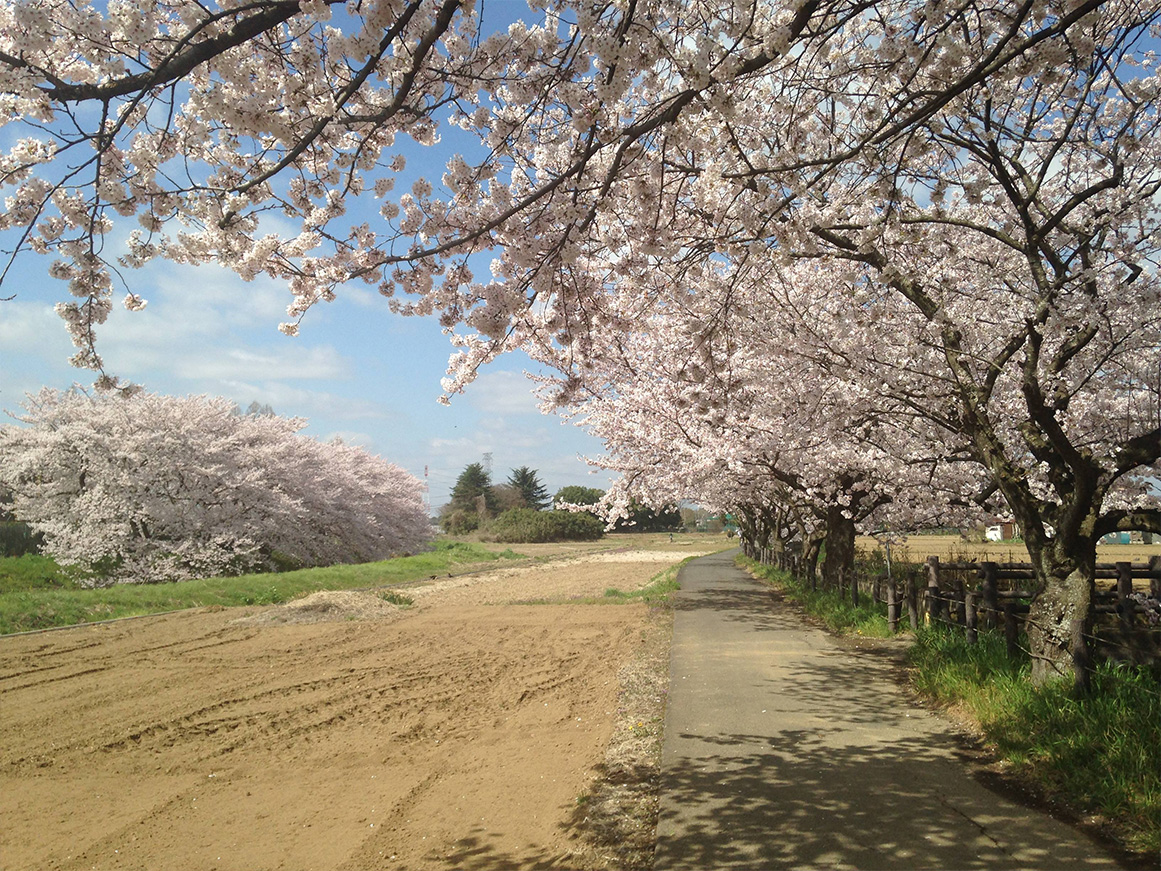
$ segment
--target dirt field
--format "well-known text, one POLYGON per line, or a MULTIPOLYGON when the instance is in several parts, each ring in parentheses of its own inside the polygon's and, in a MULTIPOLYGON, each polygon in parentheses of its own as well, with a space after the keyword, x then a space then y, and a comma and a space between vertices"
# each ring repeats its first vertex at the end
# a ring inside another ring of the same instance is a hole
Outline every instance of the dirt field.
POLYGON ((624 701, 626 677, 646 646, 656 647, 656 628, 644 605, 512 604, 535 599, 563 599, 638 588, 667 565, 715 546, 686 541, 668 549, 654 541, 654 550, 630 549, 439 581, 405 590, 415 605, 397 608, 371 593, 321 594, 274 609, 202 610, 0 640, 0 869, 239 869, 504 869, 617 867, 587 833, 583 821, 615 735, 646 734, 650 729, 624 701))

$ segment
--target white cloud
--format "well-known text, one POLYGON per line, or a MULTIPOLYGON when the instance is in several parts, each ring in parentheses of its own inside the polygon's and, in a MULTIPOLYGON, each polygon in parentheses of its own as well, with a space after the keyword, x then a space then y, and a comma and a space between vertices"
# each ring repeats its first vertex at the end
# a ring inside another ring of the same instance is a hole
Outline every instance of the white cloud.
POLYGON ((252 401, 270 405, 278 414, 304 416, 311 420, 317 417, 344 421, 357 420, 380 420, 392 417, 390 411, 382 405, 366 399, 346 397, 323 391, 308 390, 275 381, 267 382, 252 382, 244 380, 225 379, 221 382, 219 392, 232 397, 243 406, 252 401))
POLYGON ((482 374, 466 389, 464 397, 470 405, 480 410, 496 416, 529 415, 541 416, 537 400, 533 393, 534 383, 521 373, 510 371, 490 371, 482 374))
POLYGON ((0 352, 7 362, 16 358, 34 356, 38 358, 51 360, 55 357, 65 365, 65 360, 74 350, 63 322, 50 305, 33 302, 25 302, 19 298, 9 301, 0 301, 0 352))
POLYGON ((326 346, 257 351, 243 348, 219 348, 207 353, 192 353, 177 366, 173 366, 174 374, 183 378, 229 380, 233 379, 260 380, 341 379, 350 375, 346 360, 334 349, 326 346))

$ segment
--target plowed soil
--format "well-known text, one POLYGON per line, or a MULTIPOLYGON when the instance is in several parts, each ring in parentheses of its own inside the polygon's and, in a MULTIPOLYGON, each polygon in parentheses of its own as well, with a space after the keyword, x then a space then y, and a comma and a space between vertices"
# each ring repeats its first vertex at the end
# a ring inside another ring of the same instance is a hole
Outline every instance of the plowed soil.
POLYGON ((602 765, 618 716, 619 676, 643 644, 649 619, 644 605, 518 604, 531 600, 599 596, 609 587, 632 590, 691 551, 635 551, 453 578, 407 589, 414 605, 395 607, 372 592, 316 594, 310 599, 266 609, 204 610, 0 639, 0 869, 239 869, 508 869, 605 867, 581 830, 578 808, 602 765))

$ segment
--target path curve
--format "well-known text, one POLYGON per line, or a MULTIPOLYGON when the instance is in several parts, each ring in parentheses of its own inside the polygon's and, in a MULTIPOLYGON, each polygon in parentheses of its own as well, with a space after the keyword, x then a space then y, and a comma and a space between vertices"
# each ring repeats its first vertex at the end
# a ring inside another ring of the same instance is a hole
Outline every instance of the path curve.
POLYGON ((974 780, 957 752, 962 743, 943 720, 913 703, 896 683, 884 659, 846 649, 823 631, 810 627, 772 592, 733 564, 735 550, 693 560, 682 570, 676 603, 655 871, 796 868, 918 869, 935 868, 1090 869, 1122 867, 1100 845, 1065 824, 995 793, 974 780))

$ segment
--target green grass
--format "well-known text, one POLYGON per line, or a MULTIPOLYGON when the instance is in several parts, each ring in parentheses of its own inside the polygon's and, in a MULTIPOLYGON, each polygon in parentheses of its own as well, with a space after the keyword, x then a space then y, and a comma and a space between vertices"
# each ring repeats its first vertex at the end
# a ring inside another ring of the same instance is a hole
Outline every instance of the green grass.
POLYGON ((876 637, 886 637, 890 635, 885 612, 885 605, 875 604, 866 596, 858 607, 851 604, 849 598, 832 591, 813 591, 804 583, 789 573, 739 555, 735 562, 760 580, 764 581, 779 589, 787 598, 801 607, 809 614, 819 619, 832 631, 876 637))
POLYGON ((32 554, 14 557, 0 557, 0 595, 15 592, 39 589, 74 589, 78 586, 71 571, 58 565, 49 557, 32 554))
POLYGON ((978 722, 988 744, 1014 771, 1038 785, 1048 796, 1083 812, 1100 814, 1128 849, 1155 856, 1161 851, 1161 686, 1148 672, 1107 663, 1097 668, 1091 695, 1076 699, 1066 678, 1037 688, 1028 681, 1029 663, 1009 660, 1003 638, 982 632, 978 643, 970 646, 958 632, 926 628, 909 652, 915 686, 924 694, 944 704, 955 704, 978 722))
POLYGON ((393 590, 385 590, 378 594, 381 599, 397 606, 406 608, 414 604, 414 599, 411 597, 393 590))
POLYGON ((67 573, 45 557, 0 558, 0 634, 197 607, 277 604, 313 591, 367 588, 412 582, 464 569, 471 565, 521 557, 509 550, 499 555, 476 544, 457 542, 437 542, 431 551, 413 556, 357 565, 343 565, 283 572, 143 585, 119 585, 97 589, 80 589, 67 573))
POLYGON ((618 603, 640 601, 652 606, 668 604, 672 594, 680 588, 676 579, 679 570, 694 557, 689 557, 653 576, 647 585, 636 590, 627 592, 614 588, 607 589, 604 594, 603 601, 618 603))
POLYGON ((651 606, 667 606, 670 602, 672 594, 680 588, 676 578, 682 566, 696 557, 691 556, 654 575, 647 584, 637 590, 625 591, 615 588, 607 588, 602 596, 563 598, 549 598, 525 600, 520 603, 528 605, 583 604, 614 605, 641 602, 651 606))

